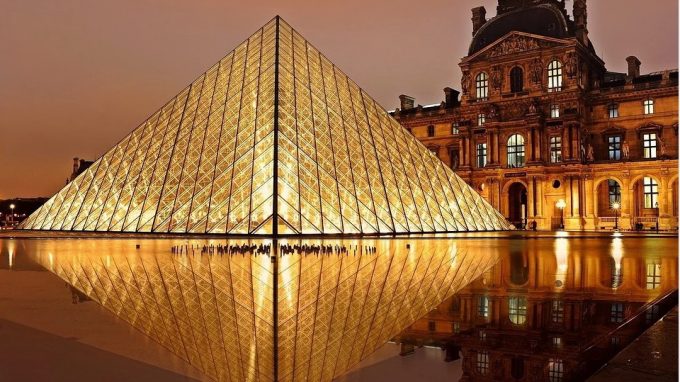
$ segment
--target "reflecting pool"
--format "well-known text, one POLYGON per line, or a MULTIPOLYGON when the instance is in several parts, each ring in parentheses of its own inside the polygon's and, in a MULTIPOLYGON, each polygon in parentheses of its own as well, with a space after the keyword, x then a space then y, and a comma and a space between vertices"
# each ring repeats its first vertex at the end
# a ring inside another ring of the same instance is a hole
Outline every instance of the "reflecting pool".
POLYGON ((490 235, 477 234, 402 238, 277 240, 120 237, 0 238, 0 269, 45 268, 73 286, 75 297, 94 301, 202 371, 208 377, 222 381, 329 381, 342 375, 390 340, 400 342, 404 354, 423 344, 444 348, 449 362, 462 357, 463 380, 521 379, 531 375, 539 380, 573 380, 592 368, 593 354, 608 354, 630 342, 645 324, 655 321, 666 306, 649 304, 677 288, 677 238, 654 237, 490 235))

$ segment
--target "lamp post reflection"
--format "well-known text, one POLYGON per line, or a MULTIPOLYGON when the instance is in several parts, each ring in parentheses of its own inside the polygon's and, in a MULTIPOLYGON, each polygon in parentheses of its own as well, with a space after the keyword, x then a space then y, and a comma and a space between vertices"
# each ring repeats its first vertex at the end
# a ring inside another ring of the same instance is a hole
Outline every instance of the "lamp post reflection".
POLYGON ((564 230, 565 227, 564 222, 564 209, 566 206, 566 201, 565 203, 564 199, 561 199, 556 202, 556 206, 559 210, 560 208, 560 224, 559 228, 560 230, 564 230))

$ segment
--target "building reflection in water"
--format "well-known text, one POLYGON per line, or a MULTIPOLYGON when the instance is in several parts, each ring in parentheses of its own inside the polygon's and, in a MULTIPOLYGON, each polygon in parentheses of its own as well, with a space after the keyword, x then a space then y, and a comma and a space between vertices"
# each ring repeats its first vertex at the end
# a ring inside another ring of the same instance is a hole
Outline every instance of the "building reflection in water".
POLYGON ((658 238, 567 239, 559 237, 553 240, 533 240, 510 242, 499 263, 427 315, 414 323, 399 336, 404 353, 409 353, 416 346, 429 344, 447 349, 447 360, 457 359, 462 355, 463 381, 567 381, 584 379, 635 338, 667 309, 677 303, 677 240, 658 238))
POLYGON ((21 247, 37 262, 86 295, 215 379, 222 381, 273 381, 304 380, 329 381, 342 374, 483 273, 499 260, 501 241, 475 239, 457 240, 449 238, 428 239, 408 238, 404 239, 316 240, 271 242, 260 240, 177 240, 93 239, 25 240, 21 247), (219 245, 271 245, 276 251, 257 255, 253 252, 226 254, 215 250, 219 245), (324 252, 297 249, 282 256, 280 246, 323 245, 331 249, 324 252))

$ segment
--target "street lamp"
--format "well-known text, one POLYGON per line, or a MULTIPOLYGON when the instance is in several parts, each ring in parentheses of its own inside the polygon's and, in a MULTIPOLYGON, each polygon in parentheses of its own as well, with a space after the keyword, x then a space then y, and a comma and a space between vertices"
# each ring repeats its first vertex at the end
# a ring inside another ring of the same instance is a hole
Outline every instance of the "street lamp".
POLYGON ((566 203, 564 199, 561 199, 556 202, 556 206, 561 212, 560 227, 558 227, 562 230, 564 230, 564 208, 566 207, 566 203))
POLYGON ((615 214, 615 231, 618 231, 618 214, 621 207, 621 206, 620 202, 616 201, 612 203, 611 208, 614 210, 615 214))
POLYGON ((13 203, 9 205, 11 212, 10 216, 11 218, 11 222, 13 226, 14 220, 14 212, 15 206, 13 203))

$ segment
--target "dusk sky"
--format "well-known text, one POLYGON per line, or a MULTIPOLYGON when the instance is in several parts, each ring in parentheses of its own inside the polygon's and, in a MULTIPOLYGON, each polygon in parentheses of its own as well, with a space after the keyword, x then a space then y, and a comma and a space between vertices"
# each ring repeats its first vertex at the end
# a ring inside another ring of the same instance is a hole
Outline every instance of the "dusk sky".
MULTIPOLYGON (((423 105, 442 102, 444 86, 460 87, 459 61, 467 52, 472 30, 470 8, 484 4, 488 17, 494 17, 496 1, 489 0, 293 1, 176 1, 120 0, 112 1, 40 0, 22 1, 0 0, 0 198, 50 196, 61 188, 70 172, 73 156, 95 160, 199 75, 278 13, 388 110, 398 106, 398 94, 409 94, 423 105)), ((588 5, 589 35, 608 70, 626 72, 625 56, 634 55, 641 60, 643 73, 678 67, 678 0, 591 0, 588 5)))

